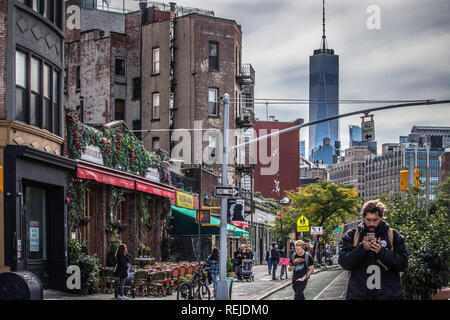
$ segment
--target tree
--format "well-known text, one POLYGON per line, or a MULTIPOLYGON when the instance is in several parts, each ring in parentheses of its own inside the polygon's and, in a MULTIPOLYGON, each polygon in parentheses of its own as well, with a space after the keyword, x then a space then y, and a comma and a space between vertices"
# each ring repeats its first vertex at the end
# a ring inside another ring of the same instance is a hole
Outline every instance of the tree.
MULTIPOLYGON (((356 191, 352 185, 335 184, 329 181, 320 181, 320 182, 286 192, 291 205, 284 207, 282 212, 283 226, 284 233, 291 233, 297 231, 297 221, 299 217, 303 215, 309 220, 310 226, 321 226, 328 231, 324 236, 325 241, 329 239, 333 229, 341 223, 349 220, 357 215, 356 211, 360 204, 360 200, 356 191)), ((277 231, 280 229, 280 223, 278 218, 275 227, 277 231)))
POLYGON ((436 189, 437 199, 428 204, 422 190, 411 186, 404 197, 393 193, 380 197, 387 207, 386 221, 403 236, 408 252, 408 268, 402 276, 402 285, 406 299, 429 299, 440 289, 448 286, 450 266, 450 236, 449 227, 448 192, 450 183, 448 179, 436 189), (446 194, 443 190, 447 190, 446 194))

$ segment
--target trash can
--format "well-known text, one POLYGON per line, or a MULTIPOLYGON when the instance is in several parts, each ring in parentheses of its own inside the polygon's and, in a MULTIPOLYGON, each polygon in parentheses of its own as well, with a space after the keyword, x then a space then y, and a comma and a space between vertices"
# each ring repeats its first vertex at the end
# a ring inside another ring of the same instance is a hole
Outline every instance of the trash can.
POLYGON ((234 279, 235 278, 229 277, 227 277, 228 291, 228 299, 231 300, 232 294, 232 287, 234 279))
POLYGON ((8 272, 0 273, 0 300, 43 300, 43 287, 41 282, 39 278, 34 274, 28 271, 19 271, 15 272, 8 272))

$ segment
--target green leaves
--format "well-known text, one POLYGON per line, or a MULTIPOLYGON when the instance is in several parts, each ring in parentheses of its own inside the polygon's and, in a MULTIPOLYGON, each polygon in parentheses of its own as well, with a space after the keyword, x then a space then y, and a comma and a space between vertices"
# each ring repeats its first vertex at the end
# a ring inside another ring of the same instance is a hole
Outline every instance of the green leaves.
POLYGON ((394 194, 383 196, 381 200, 387 205, 386 219, 390 226, 400 232, 404 238, 409 257, 407 270, 402 277, 402 285, 407 299, 430 299, 440 288, 448 286, 450 267, 450 240, 448 207, 443 206, 443 199, 439 197, 428 204, 423 195, 423 191, 417 188, 410 188, 405 196, 394 194))

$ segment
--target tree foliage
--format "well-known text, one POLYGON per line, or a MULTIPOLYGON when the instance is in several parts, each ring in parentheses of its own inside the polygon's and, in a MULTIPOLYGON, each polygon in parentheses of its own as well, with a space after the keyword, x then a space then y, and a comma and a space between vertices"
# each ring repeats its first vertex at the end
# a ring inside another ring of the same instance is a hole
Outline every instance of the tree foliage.
POLYGON ((450 250, 450 243, 448 199, 450 180, 448 180, 436 189, 437 199, 428 204, 422 189, 411 187, 403 198, 397 194, 392 194, 382 197, 382 201, 387 205, 386 221, 403 236, 408 250, 408 268, 402 276, 402 284, 406 299, 428 299, 440 289, 449 285, 450 250))
MULTIPOLYGON (((309 221, 310 226, 322 226, 327 232, 324 238, 328 238, 334 229, 341 223, 349 220, 357 215, 356 211, 359 206, 359 200, 357 192, 352 185, 335 184, 329 181, 320 181, 320 182, 303 187, 287 192, 287 196, 290 201, 290 205, 283 208, 282 212, 283 234, 292 233, 297 231, 297 221, 303 214, 309 221)), ((280 234, 280 220, 277 218, 275 228, 276 234, 280 234)))

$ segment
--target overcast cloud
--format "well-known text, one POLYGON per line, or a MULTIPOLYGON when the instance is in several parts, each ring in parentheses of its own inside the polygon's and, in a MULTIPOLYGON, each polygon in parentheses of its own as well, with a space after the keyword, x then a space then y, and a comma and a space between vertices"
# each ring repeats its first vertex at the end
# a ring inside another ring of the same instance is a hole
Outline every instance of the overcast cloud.
MULTIPOLYGON (((326 5, 326 32, 329 48, 334 49, 340 60, 340 99, 391 99, 450 99, 450 0, 372 0, 327 0, 326 5), (380 7, 381 30, 368 30, 367 21, 372 14, 365 11, 371 4, 380 7)), ((234 20, 243 28, 243 63, 251 63, 256 72, 255 98, 309 98, 309 57, 320 45, 322 29, 322 0, 213 0, 179 0, 176 5, 214 10, 215 16, 234 20)), ((380 153, 382 143, 397 142, 400 135, 407 135, 413 125, 450 126, 450 104, 405 108, 375 113, 376 138, 380 153)), ((269 113, 281 121, 292 121, 298 117, 308 121, 308 104, 300 105, 269 105, 269 113)), ((360 124, 361 120, 359 116, 340 119, 340 138, 345 149, 348 145, 348 124, 360 124)), ((368 105, 346 105, 340 104, 341 113, 367 108, 368 105)), ((255 105, 256 117, 266 119, 265 105, 255 105)), ((308 129, 302 129, 302 139, 306 140, 308 149, 308 129)), ((138 6, 135 0, 126 2, 138 6)))

